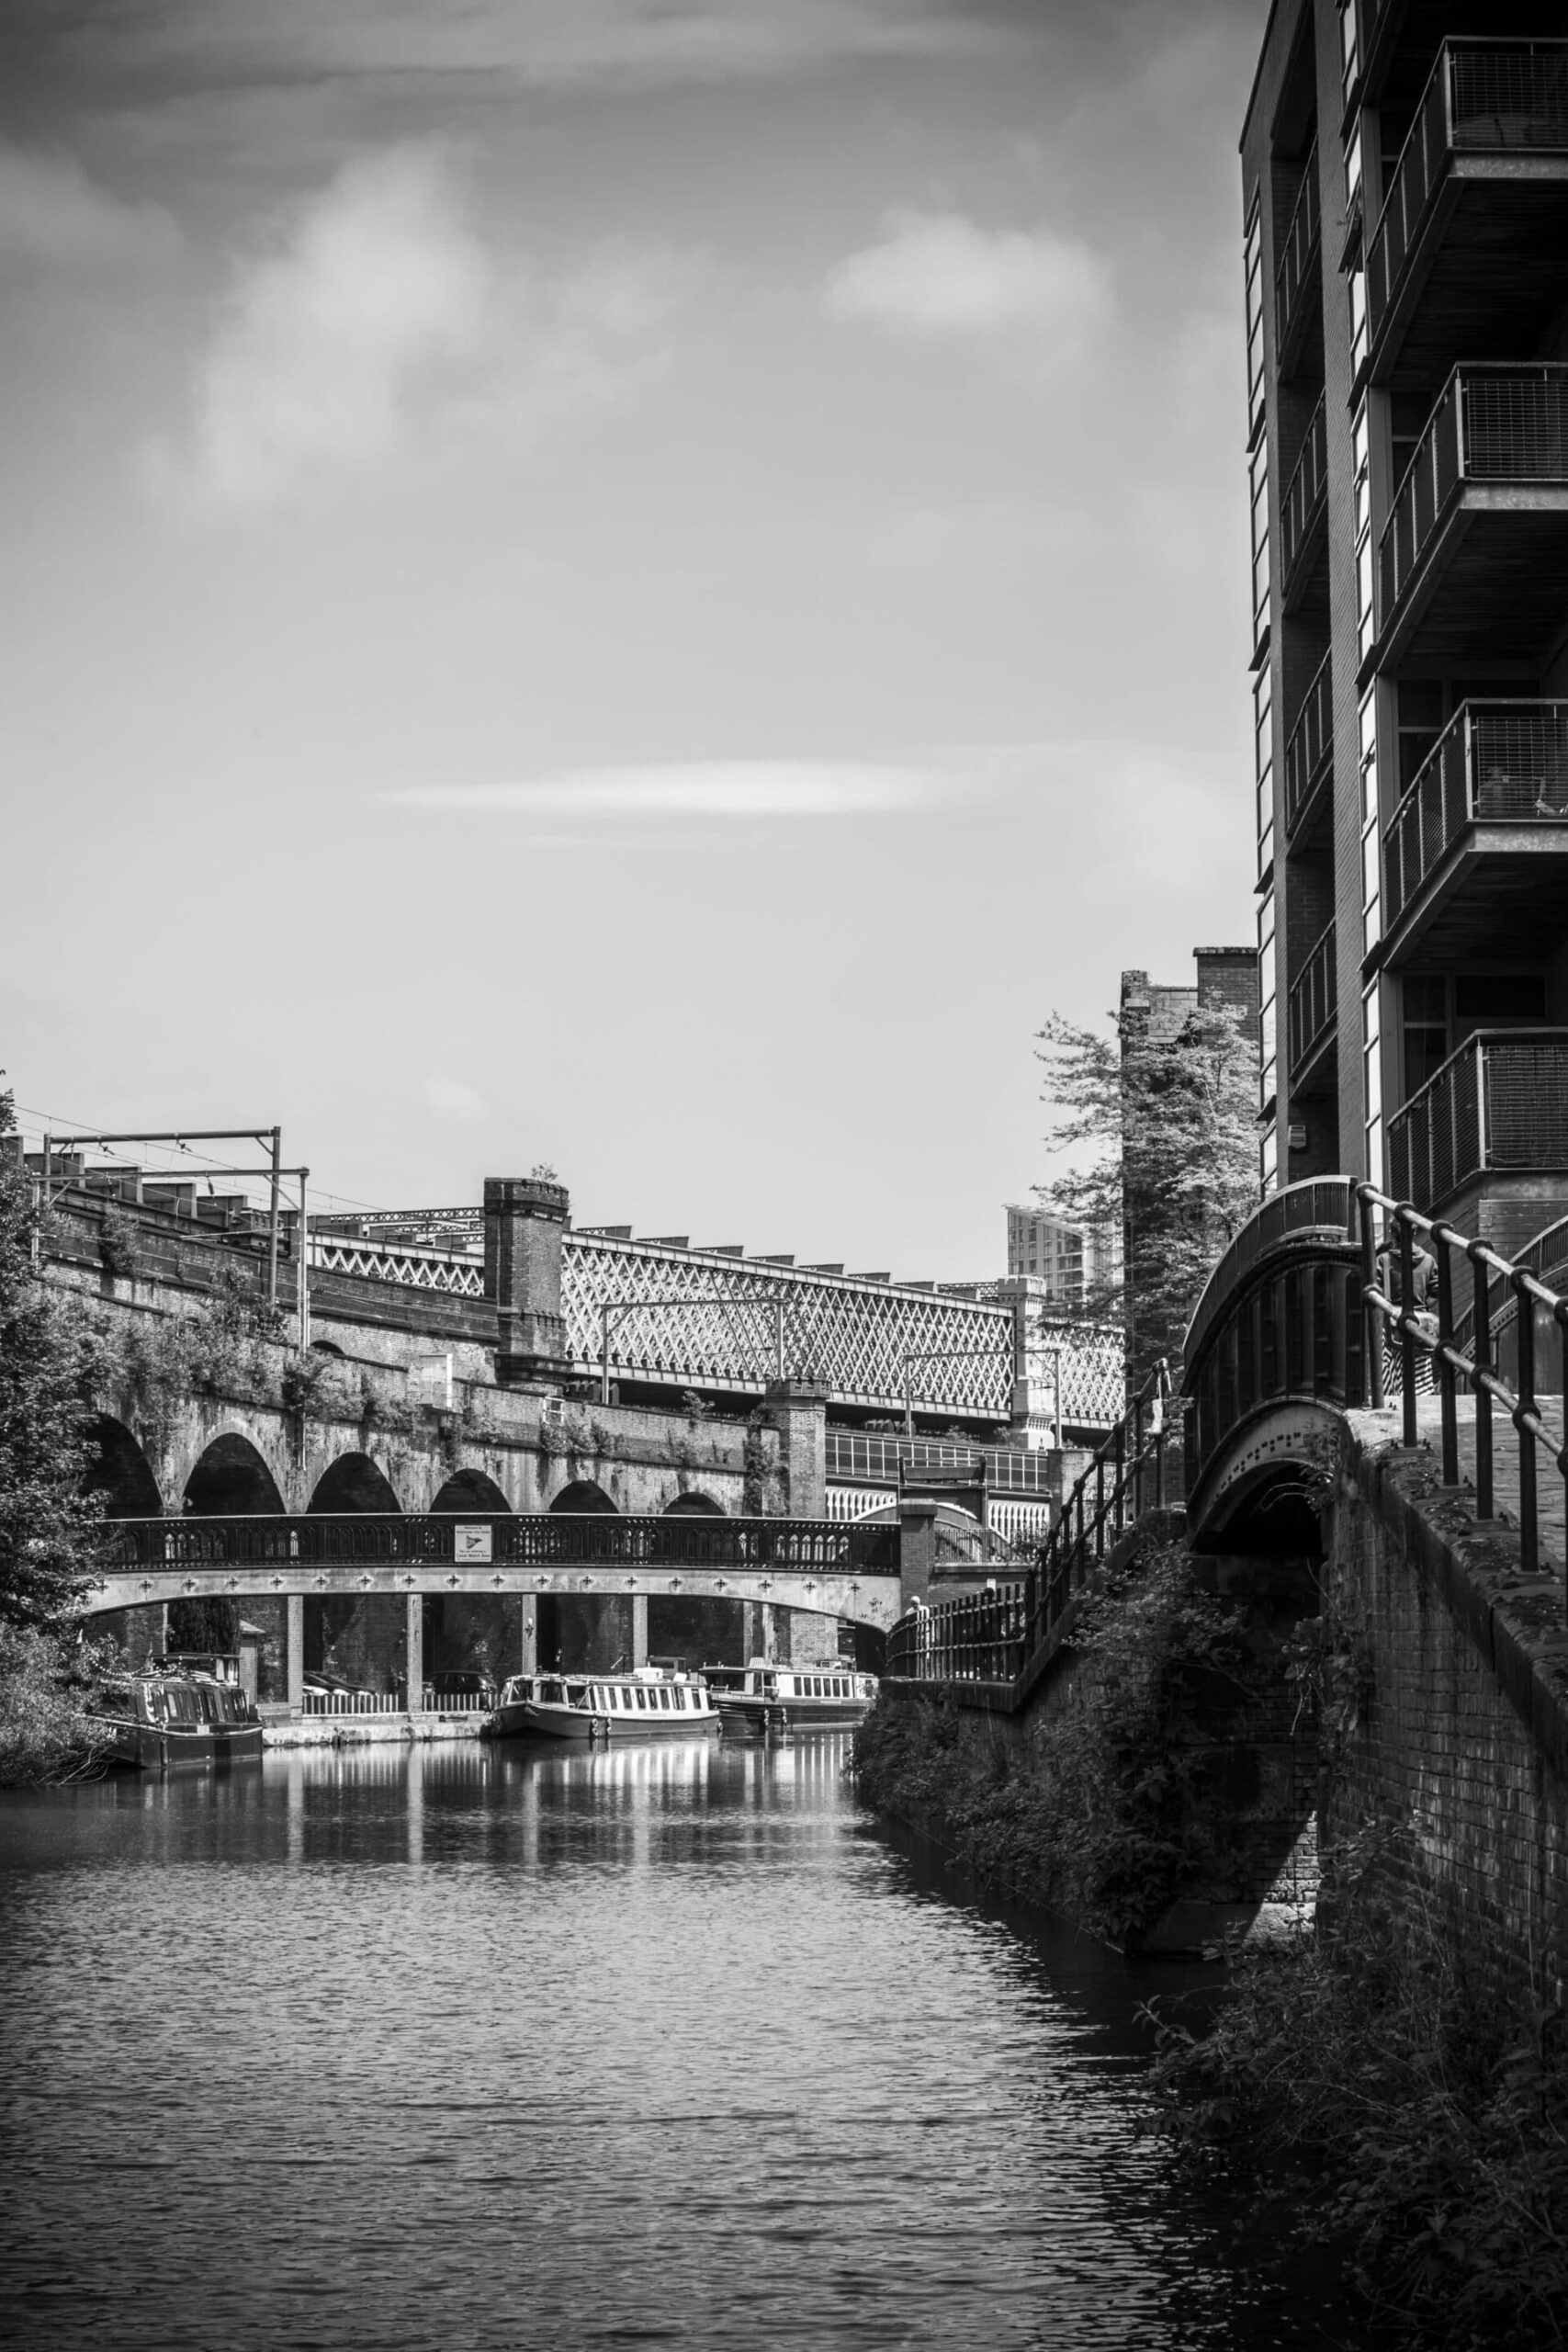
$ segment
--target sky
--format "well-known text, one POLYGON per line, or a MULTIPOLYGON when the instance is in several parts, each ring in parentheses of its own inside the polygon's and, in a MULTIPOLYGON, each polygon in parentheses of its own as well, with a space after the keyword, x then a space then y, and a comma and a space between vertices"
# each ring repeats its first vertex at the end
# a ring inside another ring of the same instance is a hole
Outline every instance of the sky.
POLYGON ((477 1202, 483 1177, 558 1170, 578 1219, 942 1280, 1004 1271, 1004 1204, 1050 1175, 1034 1034, 1050 1012, 1103 1024, 1126 966, 1188 981, 1192 946, 1252 937, 1238 138, 1265 0, 7 0, 0 13, 0 728, 4 728, 0 1058, 28 1129, 281 1125, 324 1206, 477 1202))

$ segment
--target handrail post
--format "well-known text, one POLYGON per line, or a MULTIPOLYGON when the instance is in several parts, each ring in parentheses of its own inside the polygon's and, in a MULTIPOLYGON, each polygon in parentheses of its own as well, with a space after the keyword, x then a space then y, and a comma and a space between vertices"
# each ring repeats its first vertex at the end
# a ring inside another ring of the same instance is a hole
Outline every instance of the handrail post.
MULTIPOLYGON (((1557 1466, 1565 1487, 1565 1503, 1568 1503, 1568 1302, 1559 1298, 1553 1310, 1554 1319, 1558 1325, 1560 1339, 1561 1389, 1564 1424, 1564 1442, 1557 1456, 1557 1466)), ((1565 1598, 1568 1598, 1568 1562, 1564 1562, 1565 1598)))
POLYGON ((1115 1506, 1117 1533, 1124 1532, 1127 1522, 1125 1482, 1125 1418, 1117 1423, 1113 1433, 1112 1451, 1116 1494, 1115 1506))
POLYGON ((1440 1222, 1433 1226, 1432 1234, 1438 1258, 1439 1354, 1438 1360, 1441 1410, 1441 1476, 1444 1487, 1456 1487, 1459 1483, 1456 1391, 1456 1375, 1447 1355, 1453 1346, 1454 1326, 1450 1251, 1451 1229, 1440 1222))
POLYGON ((1519 1464, 1519 1506, 1522 1571, 1528 1576, 1539 1572, 1539 1535, 1536 1475, 1536 1437, 1527 1421, 1536 1414, 1534 1305, 1521 1274, 1517 1271, 1511 1278, 1517 1304, 1516 1317, 1518 1354, 1518 1402, 1512 1418, 1518 1436, 1519 1464))
POLYGON ((1134 1452, 1133 1469, 1134 1521, 1142 1516, 1144 1400, 1141 1390, 1134 1403, 1133 1410, 1134 1425, 1134 1452))

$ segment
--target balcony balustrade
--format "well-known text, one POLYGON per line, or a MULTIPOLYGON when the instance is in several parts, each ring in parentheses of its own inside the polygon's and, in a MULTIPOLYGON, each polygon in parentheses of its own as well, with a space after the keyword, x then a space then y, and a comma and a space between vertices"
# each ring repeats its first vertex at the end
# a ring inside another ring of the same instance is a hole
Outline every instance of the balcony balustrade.
POLYGON ((1292 1092, 1299 1091, 1310 1068, 1337 1023, 1336 927, 1332 920, 1307 955, 1303 967, 1290 989, 1288 999, 1291 1082, 1292 1092))
POLYGON ((1484 954, 1506 937, 1514 955, 1549 952, 1568 923, 1568 702, 1465 703, 1441 735, 1390 820, 1384 845, 1386 912, 1390 958, 1396 962, 1419 941, 1425 956, 1450 963, 1484 954))
POLYGON ((1560 300, 1561 254, 1568 229, 1568 41, 1443 43, 1367 246, 1367 296, 1373 379, 1431 379, 1463 348, 1497 348, 1505 334, 1523 335, 1522 349, 1539 347, 1537 329, 1560 300))
POLYGON ((1286 612, 1298 606, 1313 569, 1311 559, 1316 553, 1325 513, 1327 474, 1325 399, 1320 398, 1312 416, 1298 458, 1288 483, 1281 507, 1281 598, 1286 612))
POLYGON ((1476 1031, 1388 1123, 1390 1181, 1393 1191, 1429 1215, 1450 1202, 1467 1185, 1484 1174, 1568 1173, 1568 1030, 1476 1031))
POLYGON ((1436 666, 1482 657, 1517 661, 1543 650, 1557 633, 1568 594, 1568 366, 1553 364, 1524 368, 1461 367, 1450 375, 1400 486, 1380 547, 1378 668, 1418 658, 1436 666))
POLYGON ((1279 375, 1288 380, 1296 371, 1306 338, 1306 331, 1316 313, 1315 297, 1320 291, 1318 264, 1321 249, 1321 223, 1318 182, 1318 150, 1314 141, 1290 222, 1276 278, 1276 343, 1279 375))
POLYGON ((1286 746, 1283 769, 1286 836, 1293 842, 1303 836, 1330 804, 1333 763, 1332 662, 1330 654, 1325 654, 1307 690, 1286 746))

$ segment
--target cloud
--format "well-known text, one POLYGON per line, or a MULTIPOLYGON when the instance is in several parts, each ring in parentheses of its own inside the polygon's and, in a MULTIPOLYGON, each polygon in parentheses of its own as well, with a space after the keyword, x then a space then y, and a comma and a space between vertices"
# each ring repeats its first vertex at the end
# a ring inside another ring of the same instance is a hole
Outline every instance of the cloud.
POLYGON ((65 152, 31 150, 0 139, 0 266, 19 264, 47 274, 130 266, 159 261, 178 249, 180 232, 172 216, 159 205, 127 202, 92 181, 75 156, 65 152))
POLYGON ((424 1100, 430 1109, 441 1117, 467 1124, 479 1121, 487 1115, 487 1105, 474 1088, 463 1081, 448 1078, 432 1078, 426 1080, 423 1090, 424 1100))
POLYGON ((822 290, 828 308, 840 317, 923 336, 992 337, 1025 330, 1034 337, 1048 336, 1074 356, 1107 327, 1114 310, 1108 267, 1087 246, 1042 226, 1032 231, 985 229, 961 214, 896 210, 886 216, 882 240, 846 256, 829 273, 822 290))
POLYGON ((589 769, 532 781, 402 788, 377 797, 391 805, 451 812, 700 817, 748 820, 854 817, 901 812, 953 798, 962 787, 960 778, 935 767, 755 761, 589 769))
POLYGON ((325 188, 271 222, 265 251, 236 266, 195 382, 192 424, 181 444, 161 443, 148 453, 150 481, 200 511, 254 513, 446 466, 481 444, 529 442, 546 420, 582 414, 626 395, 660 360, 653 338, 680 292, 679 269, 666 257, 623 246, 602 247, 573 272, 546 278, 487 243, 469 220, 461 174, 440 144, 407 142, 348 163, 325 188))

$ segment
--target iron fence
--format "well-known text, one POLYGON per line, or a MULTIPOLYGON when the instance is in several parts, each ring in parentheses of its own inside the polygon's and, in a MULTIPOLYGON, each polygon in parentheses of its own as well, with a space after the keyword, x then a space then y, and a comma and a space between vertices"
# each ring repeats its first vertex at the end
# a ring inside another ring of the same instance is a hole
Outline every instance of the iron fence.
POLYGON ((1476 1031, 1388 1123, 1389 1173, 1393 1191, 1428 1213, 1442 1205, 1469 1180, 1487 1170, 1568 1171, 1568 1030, 1476 1031))
POLYGON ((827 1476, 897 1487, 900 1466, 919 1471, 969 1471, 978 1477, 983 1470, 991 1490, 1017 1495, 1049 1495, 1054 1489, 1049 1453, 976 1446, 958 1442, 914 1439, 829 1430, 825 1440, 827 1476))
POLYGON ((1461 481, 1561 483, 1568 480, 1568 367, 1554 362, 1528 368, 1466 367, 1453 370, 1443 389, 1400 485, 1380 546, 1381 626, 1385 627, 1461 481))
POLYGON ((1065 1498, 1062 1511, 1041 1547, 1037 1566, 1021 1581, 931 1607, 919 1602, 889 1634, 886 1672, 891 1676, 924 1681, 973 1680, 1014 1683, 1059 1631, 1067 1611, 1085 1590, 1114 1545, 1145 1511, 1177 1501, 1182 1491, 1181 1415, 1174 1409, 1167 1364, 1160 1362, 1065 1498))
POLYGON ((1412 1448, 1419 1442, 1418 1366, 1425 1361, 1439 1398, 1441 1478, 1448 1487, 1460 1485, 1457 1395, 1461 1382, 1475 1400, 1475 1510, 1482 1522, 1496 1517, 1493 1414, 1499 1406, 1517 1434, 1519 1476, 1518 1511, 1522 1570, 1527 1577, 1540 1574, 1540 1449, 1568 1487, 1568 1444, 1560 1445, 1542 1418, 1538 1380, 1538 1317, 1544 1314, 1559 1340, 1561 1386, 1568 1392, 1568 1300, 1529 1271, 1453 1227, 1364 1182, 1356 1188, 1360 1217, 1361 1287, 1367 1319, 1367 1356, 1372 1404, 1382 1407, 1385 1386, 1380 1339, 1385 1331, 1397 1346, 1403 1442, 1412 1448), (1507 1285, 1517 1304, 1517 1370, 1512 1385, 1502 1377, 1493 1353, 1489 1293, 1496 1279, 1507 1285), (1399 1298, 1392 1297, 1378 1279, 1378 1218, 1391 1218, 1399 1268, 1399 1298), (1416 1277, 1416 1235, 1426 1236, 1436 1267, 1436 1314, 1418 1302, 1416 1277), (1455 1293, 1456 1270, 1470 1290, 1471 1339, 1468 1353, 1459 1345, 1455 1293))
POLYGON ((1326 437, 1325 397, 1320 396, 1285 492, 1281 511, 1281 594, 1288 599, 1294 586, 1297 566, 1325 504, 1326 490, 1326 437))
POLYGON ((1568 149, 1568 42, 1484 43, 1451 40, 1442 45, 1391 179, 1382 212, 1367 243, 1368 318, 1374 342, 1389 310, 1439 184, 1448 173, 1453 153, 1544 152, 1568 149))
POLYGON ((1318 186, 1318 149, 1314 139, 1285 237, 1283 250, 1276 277, 1276 345, 1282 354, 1290 349, 1292 334, 1306 311, 1297 307, 1311 295, 1317 282, 1315 266, 1320 245, 1320 204, 1318 186))
POLYGON ((118 1520, 107 1522, 112 1565, 170 1571, 231 1568, 287 1571, 323 1566, 504 1567, 542 1570, 643 1566, 828 1575, 898 1573, 897 1526, 778 1519, 538 1512, 479 1516, 409 1513, 118 1520))
POLYGON ((1320 780, 1333 764, 1332 655, 1325 653, 1308 688, 1286 745, 1283 768, 1285 828, 1288 836, 1293 832, 1320 780))
POLYGON ((1397 921, 1469 822, 1488 822, 1568 823, 1568 703, 1547 700, 1463 704, 1438 739, 1390 820, 1385 842, 1385 879, 1391 923, 1397 921))
POLYGON ((1296 1080, 1337 1018, 1335 944, 1336 926, 1333 920, 1309 951, 1303 968, 1289 990, 1288 1013, 1291 1074, 1296 1080))

